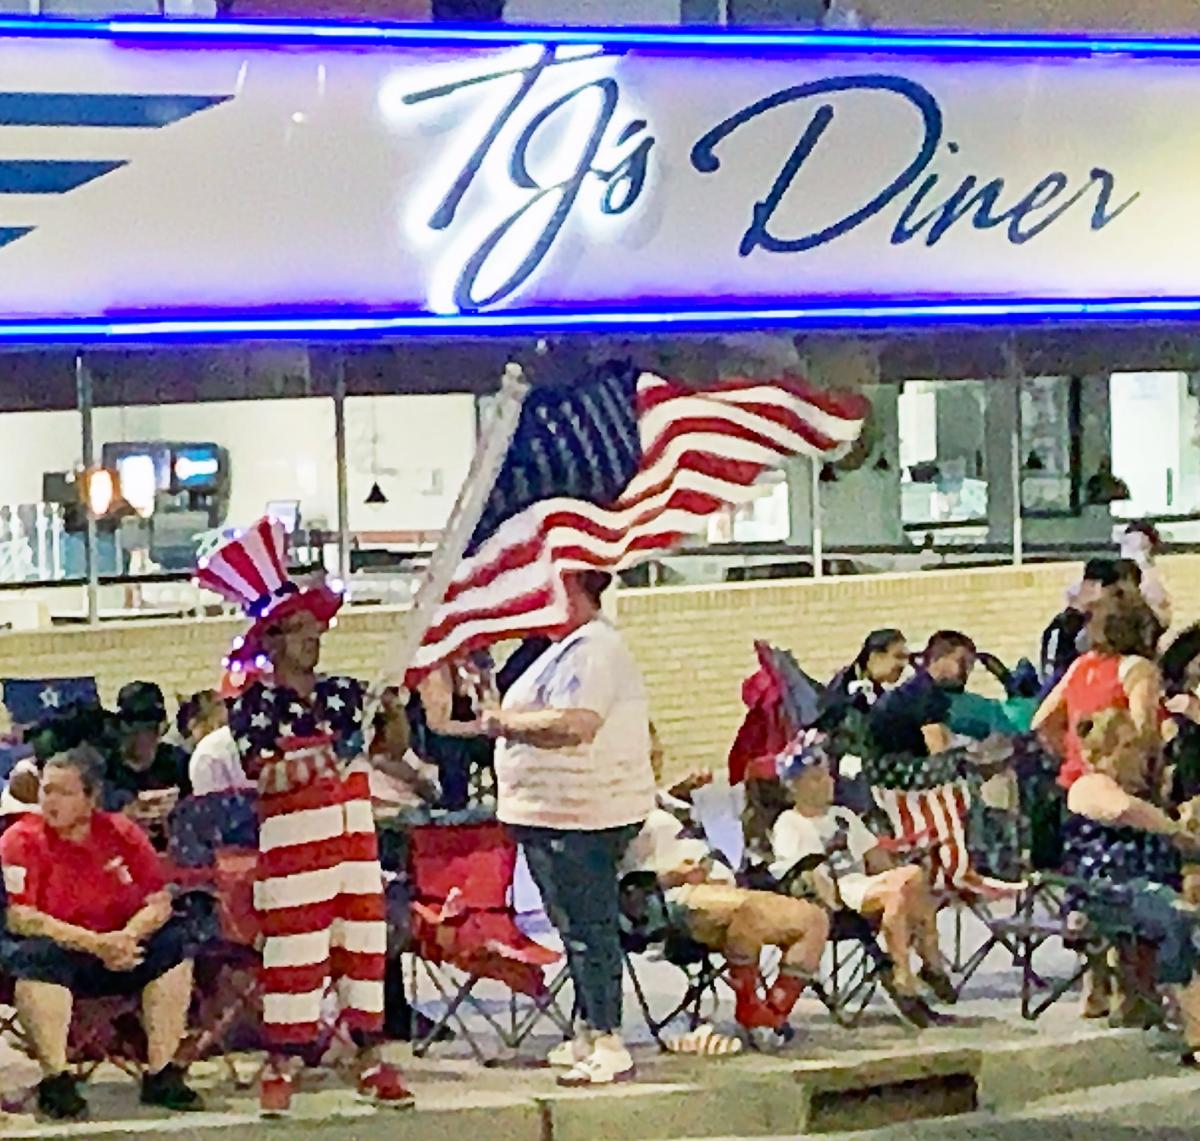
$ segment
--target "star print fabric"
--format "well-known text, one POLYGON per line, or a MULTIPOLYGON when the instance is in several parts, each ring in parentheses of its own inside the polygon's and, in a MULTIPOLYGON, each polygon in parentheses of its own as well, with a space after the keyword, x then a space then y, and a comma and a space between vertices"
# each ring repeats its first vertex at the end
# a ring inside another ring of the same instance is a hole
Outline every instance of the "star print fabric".
POLYGON ((251 686, 234 702, 229 715, 229 723, 245 768, 251 779, 262 781, 264 763, 278 759, 282 751, 281 743, 328 741, 339 759, 348 761, 362 752, 363 742, 361 726, 366 687, 358 680, 343 676, 320 677, 310 698, 305 699, 288 687, 259 682, 251 686))

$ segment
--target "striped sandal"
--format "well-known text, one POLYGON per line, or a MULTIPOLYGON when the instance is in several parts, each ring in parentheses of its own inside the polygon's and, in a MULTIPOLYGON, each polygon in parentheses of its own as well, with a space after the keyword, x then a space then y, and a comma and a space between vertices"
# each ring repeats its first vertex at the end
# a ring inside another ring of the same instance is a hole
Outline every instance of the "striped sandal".
POLYGON ((712 1057, 722 1057, 735 1055, 742 1052, 744 1044, 740 1039, 717 1032, 711 1024, 703 1024, 691 1032, 669 1038, 663 1043, 666 1051, 673 1054, 712 1057))

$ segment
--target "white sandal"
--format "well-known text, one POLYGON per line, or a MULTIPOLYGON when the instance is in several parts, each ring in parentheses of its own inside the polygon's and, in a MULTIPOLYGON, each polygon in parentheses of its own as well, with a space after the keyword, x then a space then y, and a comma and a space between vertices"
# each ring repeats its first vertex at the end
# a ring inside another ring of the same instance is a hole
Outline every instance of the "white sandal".
POLYGON ((741 1039, 720 1033, 710 1024, 706 1023, 687 1033, 667 1039, 663 1044, 666 1051, 673 1054, 712 1057, 720 1057, 736 1055, 743 1051, 744 1045, 741 1039))

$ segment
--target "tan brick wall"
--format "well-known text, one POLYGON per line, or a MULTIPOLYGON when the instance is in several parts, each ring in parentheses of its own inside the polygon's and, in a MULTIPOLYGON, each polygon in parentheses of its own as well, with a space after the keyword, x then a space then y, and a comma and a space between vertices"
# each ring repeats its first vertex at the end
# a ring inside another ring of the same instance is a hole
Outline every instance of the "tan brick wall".
MULTIPOLYGON (((1008 663, 1036 652, 1040 631, 1061 605, 1065 587, 1079 571, 1077 565, 1051 564, 1040 566, 723 585, 619 592, 616 615, 646 676, 654 716, 663 738, 672 772, 700 765, 721 766, 741 716, 740 683, 754 667, 752 641, 759 637, 793 650, 802 666, 822 681, 851 658, 868 629, 899 625, 916 645, 938 627, 959 627, 1008 663)), ((122 683, 137 678, 157 680, 168 696, 217 684, 220 659, 242 624, 234 620, 131 622, 0 635, 0 676, 96 675, 103 699, 111 702, 122 683)), ((345 612, 326 642, 323 666, 367 678, 374 676, 385 642, 400 622, 400 612, 389 608, 364 608, 345 612)), ((1200 556, 1179 556, 1164 561, 1164 571, 1181 621, 1200 616, 1200 556)))
MULTIPOLYGON (((960 628, 1010 665, 1023 655, 1035 657, 1042 629, 1063 603, 1063 591, 1080 570, 1075 563, 1021 567, 727 585, 621 592, 618 620, 646 675, 653 711, 672 773, 702 765, 720 768, 743 713, 739 684, 755 667, 752 642, 758 637, 793 651, 802 667, 822 682, 853 657, 865 633, 874 628, 897 626, 917 645, 938 628, 960 628)), ((1200 617, 1200 556, 1179 556, 1163 561, 1164 574, 1174 598, 1176 615, 1184 622, 1200 617)))
MULTIPOLYGON (((111 622, 97 627, 56 628, 52 631, 0 633, 0 677, 96 676, 102 699, 111 703, 121 685, 132 679, 156 680, 169 697, 216 685, 220 679, 220 660, 245 624, 236 619, 111 622)), ((323 667, 366 677, 372 676, 382 656, 382 648, 399 621, 401 612, 388 608, 365 608, 346 611, 324 642, 323 667)))

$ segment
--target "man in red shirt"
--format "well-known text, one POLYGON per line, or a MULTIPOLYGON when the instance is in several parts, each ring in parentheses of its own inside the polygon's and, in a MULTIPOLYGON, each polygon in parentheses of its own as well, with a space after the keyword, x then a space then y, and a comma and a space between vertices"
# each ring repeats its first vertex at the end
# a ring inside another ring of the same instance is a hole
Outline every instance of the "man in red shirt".
POLYGON ((148 1048, 148 1069, 142 1083, 141 1102, 175 1110, 198 1109, 199 1097, 187 1085, 174 1059, 185 1029, 192 984, 192 964, 186 953, 183 924, 174 919, 157 854, 137 824, 122 816, 96 810, 103 770, 100 758, 86 746, 52 757, 45 765, 39 791, 40 815, 29 815, 9 827, 0 838, 0 860, 7 903, 5 915, 8 936, 0 953, 3 969, 15 979, 15 1006, 45 1074, 38 1087, 38 1108, 47 1118, 66 1119, 85 1116, 87 1107, 67 1069, 67 1044, 74 997, 141 994, 148 1048))

